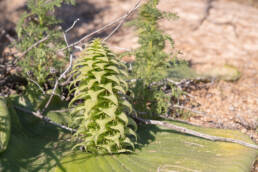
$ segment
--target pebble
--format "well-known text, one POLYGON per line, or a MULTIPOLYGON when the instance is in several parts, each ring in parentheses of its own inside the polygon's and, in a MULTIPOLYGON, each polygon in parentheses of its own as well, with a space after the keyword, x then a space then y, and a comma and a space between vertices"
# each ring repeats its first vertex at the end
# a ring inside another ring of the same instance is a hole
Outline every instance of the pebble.
POLYGON ((241 130, 242 133, 246 133, 247 131, 248 130, 244 128, 242 129, 241 130))

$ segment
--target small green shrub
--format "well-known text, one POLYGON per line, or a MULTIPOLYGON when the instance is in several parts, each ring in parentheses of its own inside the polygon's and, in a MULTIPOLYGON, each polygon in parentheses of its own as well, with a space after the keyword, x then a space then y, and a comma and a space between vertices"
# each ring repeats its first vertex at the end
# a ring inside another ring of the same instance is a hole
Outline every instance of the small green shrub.
POLYGON ((132 107, 128 101, 124 99, 127 89, 127 83, 122 79, 122 75, 127 75, 119 62, 115 58, 115 56, 105 45, 104 46, 98 38, 91 43, 87 49, 83 51, 80 58, 76 62, 73 68, 72 73, 75 77, 71 85, 76 87, 71 89, 71 93, 74 93, 74 97, 70 103, 70 107, 73 103, 74 107, 72 114, 74 114, 74 119, 78 125, 78 130, 75 136, 77 136, 80 142, 80 143, 75 146, 83 146, 87 152, 104 154, 102 153, 112 153, 129 152, 135 147, 131 137, 132 136, 136 138, 136 123, 126 115, 126 110, 132 111, 132 107))
MULTIPOLYGON (((53 0, 49 1, 41 0, 28 0, 27 4, 28 8, 28 12, 25 12, 21 17, 17 25, 16 32, 17 30, 18 40, 16 46, 19 51, 24 52, 34 44, 48 35, 48 39, 37 46, 28 51, 25 56, 18 60, 18 66, 20 66, 22 70, 22 76, 27 77, 28 72, 33 79, 37 81, 41 86, 48 81, 49 83, 52 78, 46 78, 51 75, 51 67, 58 72, 64 65, 68 58, 58 57, 57 50, 66 46, 63 38, 62 31, 57 25, 61 22, 55 18, 54 12, 56 7, 60 7, 62 3, 68 3, 73 4, 75 0, 53 0)), ((66 52, 63 53, 66 55, 66 52)))
POLYGON ((136 19, 130 22, 129 25, 137 27, 138 40, 139 46, 134 52, 136 59, 133 69, 133 74, 139 79, 143 79, 146 84, 150 84, 150 83, 155 81, 159 81, 167 77, 168 73, 168 67, 172 66, 169 64, 170 58, 171 55, 165 52, 164 50, 166 46, 166 41, 169 41, 172 48, 173 48, 174 42, 172 38, 168 35, 163 33, 165 31, 160 30, 158 24, 159 20, 166 18, 168 19, 177 18, 175 14, 160 11, 157 7, 159 0, 150 0, 140 8, 139 13, 136 19))
MULTIPOLYGON (((171 99, 173 98, 173 94, 166 94, 164 89, 160 86, 152 85, 153 82, 160 82, 167 78, 177 75, 174 69, 182 65, 186 65, 184 61, 179 61, 175 55, 167 53, 165 49, 167 42, 170 43, 171 48, 174 49, 174 42, 172 38, 159 28, 158 22, 162 19, 166 18, 167 19, 177 18, 176 14, 165 12, 160 11, 157 7, 159 0, 150 0, 140 8, 139 13, 135 20, 129 22, 129 25, 137 27, 138 42, 140 46, 135 50, 131 53, 136 57, 136 61, 134 63, 132 73, 132 78, 136 78, 137 82, 131 86, 134 94, 134 106, 137 111, 144 111, 148 113, 141 117, 152 118, 157 118, 159 114, 167 114, 170 106, 171 106, 171 99)), ((166 85, 172 90, 177 90, 174 85, 166 85)))

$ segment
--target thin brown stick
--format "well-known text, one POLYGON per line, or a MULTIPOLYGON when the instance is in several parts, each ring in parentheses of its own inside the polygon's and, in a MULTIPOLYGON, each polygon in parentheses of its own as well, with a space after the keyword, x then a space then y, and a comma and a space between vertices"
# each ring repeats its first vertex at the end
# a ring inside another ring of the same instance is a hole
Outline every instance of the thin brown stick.
MULTIPOLYGON (((64 78, 65 78, 66 75, 72 67, 73 60, 73 56, 70 51, 70 58, 69 65, 65 70, 60 76, 61 77, 58 77, 56 81, 53 89, 49 99, 48 100, 44 107, 42 111, 42 115, 45 112, 53 98, 53 96, 57 93, 55 93, 61 79, 64 78)), ((74 27, 78 20, 76 20, 73 24, 68 30, 63 33, 64 39, 67 46, 69 46, 69 42, 68 44, 66 33, 68 32, 74 27)))
POLYGON ((29 110, 25 108, 17 106, 14 106, 15 108, 24 112, 29 113, 42 120, 46 122, 47 123, 51 124, 58 127, 71 132, 73 133, 77 131, 76 130, 68 127, 64 125, 59 124, 52 121, 47 117, 42 115, 39 111, 35 112, 29 110))
POLYGON ((1 36, 5 36, 11 43, 15 42, 15 40, 12 36, 8 34, 8 31, 7 33, 5 29, 1 29, 0 35, 0 39, 3 37, 1 36))
POLYGON ((67 80, 59 84, 59 85, 63 87, 70 84, 71 81, 73 77, 73 75, 70 75, 67 79, 67 80))
POLYGON ((173 105, 173 107, 181 109, 185 109, 186 110, 194 113, 203 115, 207 116, 207 113, 195 110, 192 109, 184 106, 177 105, 173 105))
POLYGON ((129 16, 129 15, 134 11, 139 7, 139 3, 143 0, 139 0, 136 4, 136 6, 135 6, 134 6, 133 10, 129 10, 132 11, 132 12, 129 13, 128 12, 122 16, 107 24, 102 27, 101 28, 94 31, 87 35, 86 35, 79 40, 71 44, 70 45, 63 48, 58 51, 63 51, 68 48, 73 47, 79 44, 80 44, 86 39, 106 29, 117 23, 119 23, 129 16), (136 7, 138 7, 136 8, 134 7, 136 7))
POLYGON ((30 80, 32 82, 40 89, 43 94, 46 94, 44 90, 39 84, 40 83, 38 83, 34 80, 30 78, 27 79, 30 80))
POLYGON ((54 89, 53 89, 49 99, 48 100, 43 109, 42 112, 43 113, 45 112, 53 98, 54 95, 60 80, 65 77, 66 73, 72 68, 73 56, 71 53, 70 58, 70 63, 68 67, 66 69, 60 76, 56 81, 54 87, 54 89))
POLYGON ((71 44, 70 45, 63 48, 58 51, 63 51, 68 48, 73 47, 81 43, 86 39, 100 32, 116 23, 118 23, 124 16, 121 17, 117 18, 117 19, 110 23, 95 31, 94 31, 87 35, 83 37, 79 40, 71 44))
POLYGON ((176 131, 185 134, 187 134, 201 138, 203 138, 212 141, 218 141, 225 142, 236 143, 250 148, 257 149, 258 149, 258 146, 253 144, 248 143, 243 141, 230 138, 226 138, 222 137, 214 136, 202 133, 189 129, 183 127, 177 126, 173 124, 161 121, 152 120, 144 119, 135 116, 132 118, 134 118, 139 121, 144 123, 145 124, 149 124, 162 126, 176 131))
MULTIPOLYGON (((43 38, 36 42, 32 45, 26 50, 23 52, 22 53, 15 61, 14 63, 16 63, 18 59, 23 57, 24 56, 33 48, 37 46, 41 43, 49 39, 49 35, 48 35, 44 37, 43 38)), ((71 26, 64 32, 66 33, 73 29, 76 24, 79 20, 79 18, 78 18, 73 22, 72 26, 71 26)))
POLYGON ((160 115, 161 118, 169 120, 173 120, 173 121, 182 123, 187 124, 194 126, 201 127, 201 125, 195 124, 185 120, 173 118, 174 117, 168 117, 164 115, 160 115))
POLYGON ((117 30, 121 27, 129 16, 140 7, 140 4, 142 0, 137 0, 139 1, 135 4, 134 8, 133 8, 129 11, 128 12, 120 22, 115 28, 107 37, 103 39, 103 42, 107 41, 117 30))
POLYGON ((76 24, 80 19, 78 17, 76 20, 75 19, 73 23, 67 30, 66 28, 65 33, 67 33, 73 29, 76 24))

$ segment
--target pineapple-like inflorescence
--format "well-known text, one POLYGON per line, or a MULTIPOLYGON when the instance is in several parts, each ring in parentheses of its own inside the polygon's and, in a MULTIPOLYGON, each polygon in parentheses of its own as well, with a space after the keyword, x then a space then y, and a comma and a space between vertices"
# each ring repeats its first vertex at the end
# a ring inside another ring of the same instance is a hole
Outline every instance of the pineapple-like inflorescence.
POLYGON ((115 56, 99 39, 95 39, 81 54, 73 67, 72 73, 74 77, 71 87, 75 87, 69 92, 74 93, 74 96, 70 103, 73 108, 72 114, 78 126, 78 131, 74 134, 79 138, 80 142, 76 146, 82 146, 87 152, 104 154, 102 153, 110 153, 131 152, 134 148, 134 144, 137 137, 135 132, 137 128, 136 124, 126 113, 132 112, 132 105, 125 99, 125 95, 128 88, 127 84, 123 78, 127 76, 126 70, 126 66, 117 60, 115 56))

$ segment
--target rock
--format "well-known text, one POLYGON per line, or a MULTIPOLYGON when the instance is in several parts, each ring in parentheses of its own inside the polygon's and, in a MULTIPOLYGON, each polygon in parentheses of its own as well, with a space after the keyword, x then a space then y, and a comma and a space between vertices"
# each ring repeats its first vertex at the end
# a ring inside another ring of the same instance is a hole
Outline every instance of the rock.
POLYGON ((248 130, 244 128, 242 129, 241 130, 242 133, 246 133, 247 131, 248 130))
POLYGON ((217 79, 219 79, 227 81, 235 81, 239 79, 241 75, 241 74, 237 68, 231 65, 225 64, 227 65, 215 67, 211 69, 208 69, 206 74, 204 74, 205 76, 210 77, 217 79))

